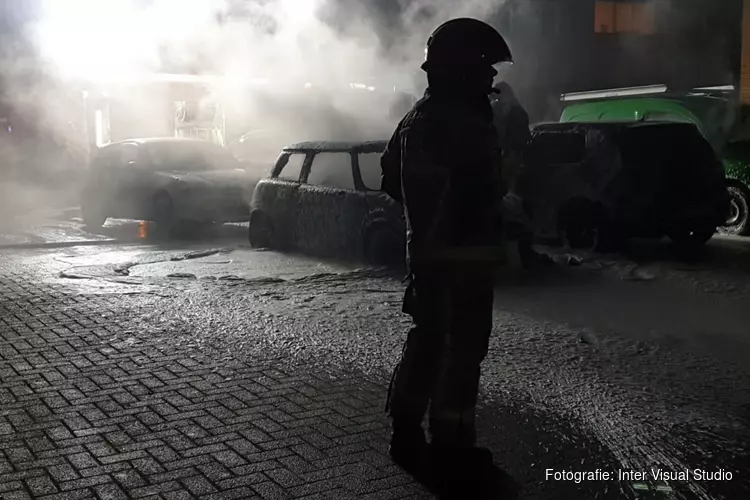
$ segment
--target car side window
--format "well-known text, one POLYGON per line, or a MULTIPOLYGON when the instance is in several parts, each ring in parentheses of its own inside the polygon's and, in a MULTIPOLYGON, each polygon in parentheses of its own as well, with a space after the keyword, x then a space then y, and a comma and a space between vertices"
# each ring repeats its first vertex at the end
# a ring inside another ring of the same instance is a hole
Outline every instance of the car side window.
POLYGON ((355 189, 352 166, 352 156, 347 152, 343 152, 325 153, 317 153, 313 159, 312 165, 306 182, 311 185, 326 186, 340 189, 353 190, 355 189))
POLYGON ((294 182, 299 182, 301 177, 302 169, 306 155, 303 153, 293 153, 286 156, 285 163, 277 177, 277 179, 294 182))
POLYGON ((358 160, 359 168, 363 184, 369 190, 379 191, 381 188, 381 182, 382 170, 380 161, 381 159, 382 153, 359 153, 358 160))

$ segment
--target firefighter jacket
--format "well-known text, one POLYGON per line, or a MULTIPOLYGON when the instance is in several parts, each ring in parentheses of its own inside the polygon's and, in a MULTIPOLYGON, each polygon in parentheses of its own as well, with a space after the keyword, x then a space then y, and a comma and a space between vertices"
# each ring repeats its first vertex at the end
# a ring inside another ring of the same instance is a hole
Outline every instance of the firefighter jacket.
POLYGON ((502 192, 500 174, 501 157, 489 99, 480 97, 472 99, 453 95, 433 95, 429 88, 424 96, 400 122, 381 159, 382 175, 382 190, 403 205, 407 229, 407 256, 409 263, 427 260, 496 260, 499 254, 500 234, 497 228, 502 192))

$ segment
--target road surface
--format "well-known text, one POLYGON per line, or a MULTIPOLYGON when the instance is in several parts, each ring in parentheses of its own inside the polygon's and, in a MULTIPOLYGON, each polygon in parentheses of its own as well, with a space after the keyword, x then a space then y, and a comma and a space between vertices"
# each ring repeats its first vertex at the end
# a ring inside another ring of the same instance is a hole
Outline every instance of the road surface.
MULTIPOLYGON (((3 374, 0 396, 7 403, 0 429, 41 429, 66 460, 41 469, 19 455, 38 453, 30 436, 21 443, 10 432, 0 433, 4 462, 19 479, 3 483, 26 494, 75 490, 100 493, 109 487, 133 496, 145 496, 150 486, 171 484, 161 494, 180 491, 200 497, 189 485, 200 483, 215 494, 245 487, 245 497, 272 498, 269 488, 288 498, 360 498, 429 498, 431 494, 390 466, 385 451, 388 435, 382 405, 391 369, 397 359, 410 320, 399 313, 403 287, 397 275, 355 264, 329 262, 246 247, 240 229, 224 228, 210 240, 183 242, 150 241, 136 223, 115 223, 104 240, 96 236, 81 239, 94 244, 64 248, 5 248, 0 266, 2 320, 3 374), (97 396, 112 393, 97 381, 116 358, 130 366, 123 382, 148 386, 118 403, 129 416, 167 402, 176 408, 184 383, 166 367, 191 358, 210 366, 217 379, 200 394, 253 400, 276 379, 278 395, 266 399, 255 420, 244 417, 241 402, 169 425, 169 417, 161 414, 132 422, 112 410, 96 425, 97 396), (68 340, 68 349, 87 352, 75 373, 89 383, 89 392, 45 374, 56 365, 43 345, 58 321, 75 333, 71 320, 82 329, 80 345, 68 340), (263 440, 244 432, 245 449, 230 448, 240 458, 230 460, 220 438, 243 431, 242 422, 278 433, 280 456, 260 458, 263 440), (286 388, 315 379, 329 388, 338 384, 347 388, 304 409, 278 396, 286 388), (63 396, 68 419, 60 429, 34 413, 32 401, 43 400, 51 383, 63 396), (364 446, 348 473, 322 488, 332 451, 357 443, 364 446), (159 450, 163 441, 184 460, 197 455, 190 449, 216 445, 210 461, 171 469, 159 450), (82 446, 103 446, 99 436, 120 453, 138 453, 107 473, 108 455, 74 449, 71 439, 91 439, 82 446), (78 432, 72 415, 88 419, 80 435, 57 439, 54 432, 78 432), (291 421, 314 429, 294 442, 291 421), (189 441, 177 445, 166 439, 175 428, 189 441), (160 472, 139 470, 145 459, 156 461, 160 472), (225 469, 224 476, 200 468, 216 462, 225 469), (136 471, 140 481, 131 484, 116 475, 136 471), (69 479, 53 475, 62 464, 73 470, 69 479), (339 434, 327 438, 322 424, 337 427, 339 434), (319 405, 336 400, 339 405, 326 414, 319 405), (170 480, 164 470, 191 470, 170 480), (81 481, 97 467, 99 482, 81 481), (94 461, 88 465, 76 462, 85 451, 94 461), (309 469, 292 466, 293 459, 306 459, 309 469), (123 444, 106 436, 118 432, 123 444), (27 477, 18 472, 46 470, 27 477)), ((550 249, 558 265, 536 275, 508 269, 498 280, 493 337, 483 368, 480 426, 481 440, 493 450, 497 464, 512 478, 520 498, 645 498, 736 499, 750 496, 750 396, 746 390, 750 377, 750 310, 748 306, 750 246, 740 239, 716 238, 699 257, 680 259, 663 243, 638 243, 629 255, 613 257, 579 255, 580 260, 550 249), (668 473, 666 482, 653 480, 657 470, 668 473), (688 470, 687 481, 675 475, 688 470)), ((85 231, 72 220, 63 232, 85 231)))

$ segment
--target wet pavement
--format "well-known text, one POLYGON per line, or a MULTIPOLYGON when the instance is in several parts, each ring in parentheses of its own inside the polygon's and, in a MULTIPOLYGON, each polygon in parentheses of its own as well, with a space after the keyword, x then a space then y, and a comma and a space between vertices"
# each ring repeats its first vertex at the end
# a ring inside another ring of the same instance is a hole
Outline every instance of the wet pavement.
MULTIPOLYGON (((388 431, 383 412, 385 389, 410 321, 398 312, 403 287, 398 276, 386 271, 247 248, 241 228, 219 228, 210 240, 186 242, 153 241, 138 223, 117 222, 102 230, 121 241, 66 248, 0 250, 0 402, 0 497, 5 498, 123 498, 429 498, 433 495, 391 464, 386 453, 388 431)), ((493 337, 483 373, 479 421, 481 440, 495 453, 495 461, 511 478, 519 499, 640 498, 736 499, 750 496, 748 367, 750 310, 746 308, 750 268, 747 243, 739 239, 718 238, 699 256, 675 256, 662 244, 640 244, 626 257, 556 255, 557 266, 534 275, 510 270, 499 279, 493 337), (671 474, 688 469, 690 478, 652 481, 656 468, 671 474), (554 480, 554 473, 591 473, 591 478, 554 480), (617 476, 645 470, 647 479, 617 476), (696 468, 709 475, 695 478, 696 468)))

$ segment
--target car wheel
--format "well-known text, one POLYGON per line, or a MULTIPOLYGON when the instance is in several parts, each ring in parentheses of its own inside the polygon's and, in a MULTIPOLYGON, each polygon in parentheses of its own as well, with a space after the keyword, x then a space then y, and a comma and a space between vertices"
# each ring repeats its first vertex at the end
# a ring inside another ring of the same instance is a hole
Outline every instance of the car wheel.
POLYGON ((572 249, 585 250, 606 253, 611 253, 619 251, 624 247, 627 239, 623 229, 608 219, 602 207, 590 202, 578 201, 570 205, 566 211, 561 214, 560 224, 564 244, 572 249))
POLYGON ((728 190, 730 197, 730 213, 726 223, 721 227, 722 231, 729 234, 746 235, 750 235, 750 195, 748 191, 738 186, 729 186, 728 190))
POLYGON ((107 217, 99 204, 91 203, 82 203, 81 210, 81 216, 86 227, 94 229, 100 228, 105 224, 107 217))
POLYGON ((166 235, 171 235, 177 225, 177 220, 173 203, 171 198, 167 193, 161 192, 154 197, 153 204, 153 219, 159 231, 166 235))
POLYGON ((256 211, 251 217, 251 220, 249 226, 248 236, 250 245, 254 248, 272 248, 274 243, 274 231, 272 223, 269 221, 267 217, 256 211))
POLYGON ((574 249, 593 249, 596 245, 597 236, 596 225, 594 216, 595 212, 595 206, 589 199, 576 198, 568 201, 561 208, 558 217, 558 226, 564 245, 574 249))
POLYGON ((594 250, 598 245, 598 232, 595 226, 586 226, 579 224, 572 223, 564 228, 564 238, 568 246, 573 249, 581 249, 594 250))
POLYGON ((402 236, 396 231, 384 224, 378 224, 368 231, 365 241, 364 247, 365 259, 368 264, 379 266, 396 266, 404 263, 405 259, 405 249, 402 236))

